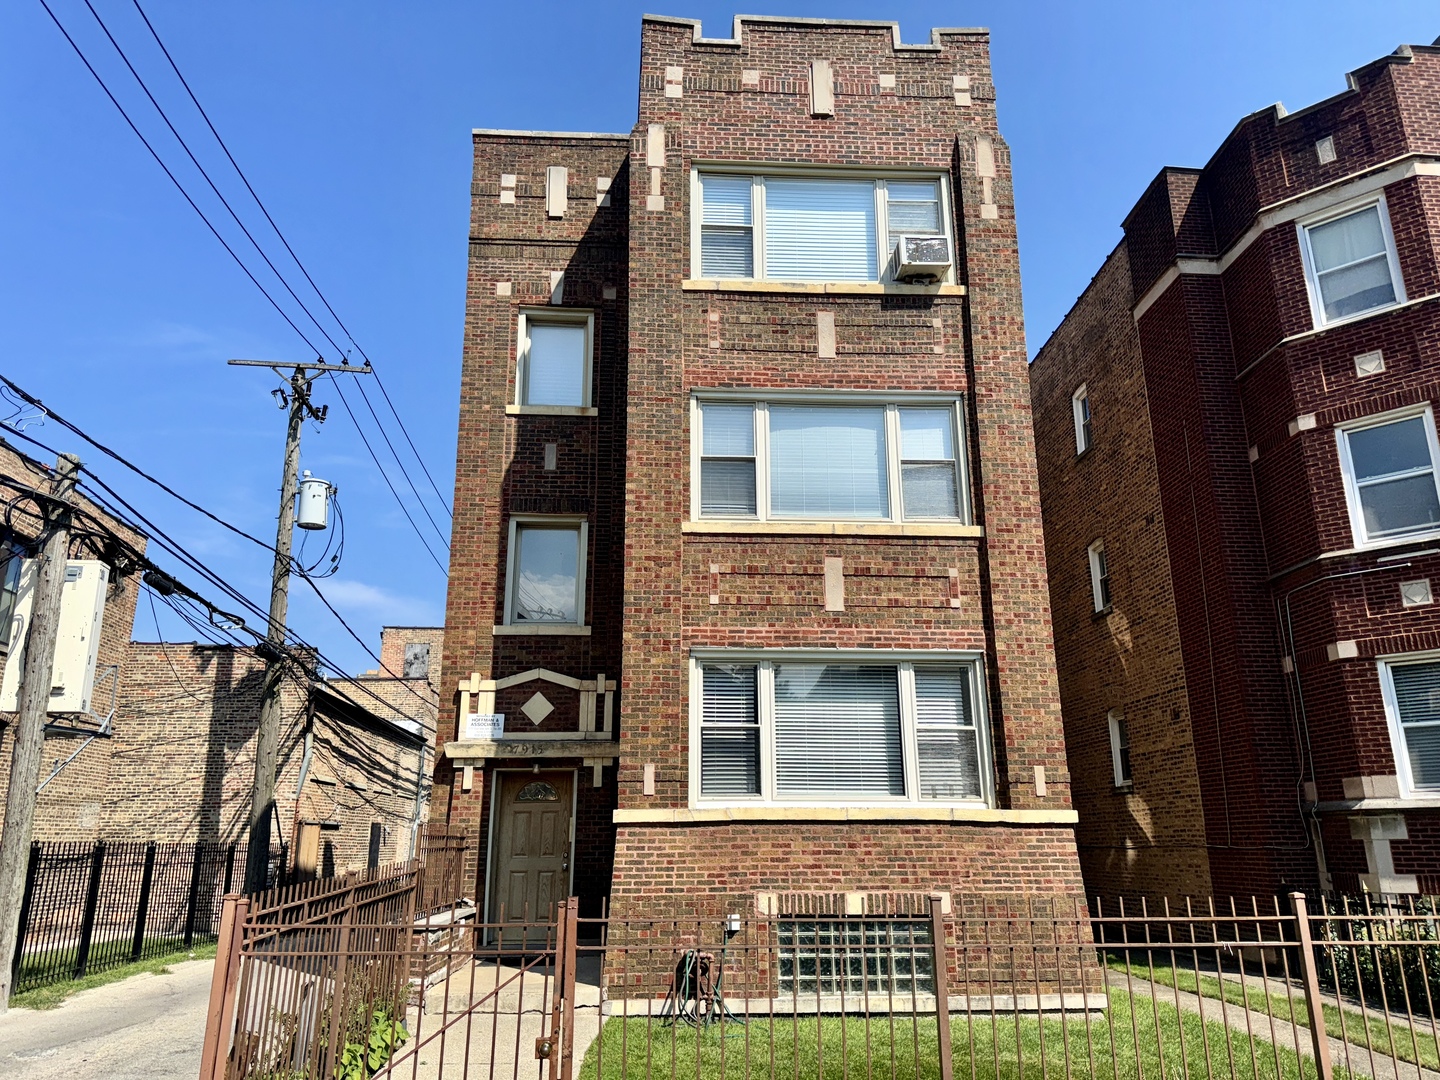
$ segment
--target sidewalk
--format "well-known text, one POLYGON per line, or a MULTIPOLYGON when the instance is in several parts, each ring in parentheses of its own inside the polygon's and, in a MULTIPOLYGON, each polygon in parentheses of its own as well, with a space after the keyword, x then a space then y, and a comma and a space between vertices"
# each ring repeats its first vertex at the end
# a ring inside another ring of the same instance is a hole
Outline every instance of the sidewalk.
POLYGON ((78 993, 53 1010, 12 1009, 0 1018, 0 1075, 9 1080, 98 1080, 119 1077, 144 1077, 148 1080, 194 1080, 198 1076, 213 960, 198 960, 173 964, 169 975, 141 975, 78 993))

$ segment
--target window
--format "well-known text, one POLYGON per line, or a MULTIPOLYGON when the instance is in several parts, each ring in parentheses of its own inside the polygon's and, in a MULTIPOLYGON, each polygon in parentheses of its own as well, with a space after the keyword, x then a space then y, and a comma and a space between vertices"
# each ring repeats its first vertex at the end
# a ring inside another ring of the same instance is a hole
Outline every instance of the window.
POLYGON ((1440 792, 1440 656, 1431 655, 1426 658, 1382 661, 1378 665, 1402 794, 1440 792))
POLYGON ((1437 485, 1436 461, 1440 459, 1432 411, 1428 405, 1421 409, 1375 418, 1337 429, 1338 446, 1355 542, 1360 545, 1440 530, 1440 489, 1437 485))
POLYGON ((1098 613, 1108 611, 1111 606, 1111 597, 1108 564, 1103 540, 1096 540, 1087 550, 1091 580, 1094 611, 1098 613))
POLYGON ((1083 454, 1092 446, 1092 420, 1087 387, 1083 385, 1072 394, 1072 407, 1075 433, 1076 451, 1077 456, 1083 454))
POLYGON ((1112 710, 1108 715, 1108 722, 1114 784, 1117 788, 1128 787, 1132 784, 1132 777, 1128 728, 1125 718, 1119 711, 1112 710))
POLYGON ((19 590, 21 571, 24 557, 21 549, 13 543, 7 541, 0 544, 0 648, 8 648, 13 630, 14 612, 19 590))
POLYGON ((584 577, 587 529, 585 522, 569 519, 520 518, 511 520, 505 622, 510 625, 577 624, 583 623, 584 577))
POLYGON ((721 801, 860 803, 986 802, 989 790, 989 764, 981 716, 978 666, 971 660, 950 659, 881 663, 867 657, 854 660, 763 659, 726 655, 696 659, 693 688, 692 787, 701 802, 721 801))
POLYGON ((1315 325, 1330 323, 1406 300, 1389 225, 1388 212, 1384 198, 1363 208, 1299 226, 1307 280, 1315 325))
POLYGON ((523 407, 577 408, 590 406, 592 313, 557 310, 522 311, 519 322, 518 345, 517 404, 523 407))
POLYGON ((697 257, 693 272, 701 278, 749 278, 785 281, 878 281, 884 278, 898 239, 903 235, 949 236, 948 217, 943 210, 947 190, 943 178, 853 178, 848 176, 750 175, 698 172, 694 181, 696 233, 692 238, 697 257))
POLYGON ((934 945, 930 923, 918 920, 817 919, 803 920, 781 918, 776 922, 778 953, 778 988, 781 995, 812 1001, 818 996, 913 995, 934 993, 934 945))
POLYGON ((911 405, 880 402, 813 403, 701 401, 696 408, 699 484, 692 510, 699 518, 777 520, 960 520, 964 517, 959 404, 953 401, 911 405))

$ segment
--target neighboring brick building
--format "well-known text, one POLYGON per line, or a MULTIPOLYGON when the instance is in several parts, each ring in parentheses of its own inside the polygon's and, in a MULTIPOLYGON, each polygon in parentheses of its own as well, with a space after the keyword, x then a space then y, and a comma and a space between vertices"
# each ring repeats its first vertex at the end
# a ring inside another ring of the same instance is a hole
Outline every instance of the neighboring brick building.
POLYGON ((1440 48, 1406 47, 1349 75, 1349 90, 1295 114, 1277 106, 1244 118, 1203 169, 1163 169, 1125 220, 1125 238, 1032 364, 1031 377, 1061 689, 1086 882, 1095 893, 1264 895, 1293 886, 1388 892, 1440 891, 1440 685, 1440 621, 1428 583, 1440 581, 1440 461, 1433 412, 1440 385, 1440 48))
POLYGON ((477 837, 477 887, 492 920, 575 892, 584 912, 642 916, 682 907, 695 913, 920 910, 932 891, 1003 903, 1081 891, 1052 649, 1030 419, 1009 154, 998 133, 985 30, 935 30, 927 45, 901 45, 895 23, 738 17, 732 39, 703 39, 697 21, 646 16, 642 23, 639 121, 629 135, 476 131, 455 508, 434 813, 477 837), (890 259, 899 235, 917 236, 904 267, 890 259))
MULTIPOLYGON (((131 557, 102 534, 107 531, 121 538, 131 549, 144 553, 146 540, 77 493, 72 500, 77 510, 69 558, 105 562, 108 576, 90 715, 54 715, 46 731, 34 829, 36 840, 93 840, 101 834, 104 784, 111 768, 112 742, 94 736, 112 710, 129 677, 125 663, 140 584, 131 557)), ((32 556, 41 521, 37 505, 24 494, 25 487, 49 493, 53 481, 52 464, 36 461, 0 438, 0 475, 8 508, 0 522, 0 669, 19 652, 11 638, 21 559, 32 556)), ((14 743, 13 732, 14 714, 0 712, 0 821, 7 796, 14 743)))
MULTIPOLYGON (((201 644, 133 642, 129 649, 127 681, 115 727, 110 772, 102 786, 104 800, 100 832, 107 837, 244 843, 254 776, 254 750, 265 662, 253 649, 201 644)), ((414 838, 428 807, 429 747, 433 746, 434 698, 426 680, 368 676, 310 684, 308 680, 286 679, 283 689, 276 786, 276 841, 290 845, 292 864, 303 873, 341 871, 411 857, 414 838)))

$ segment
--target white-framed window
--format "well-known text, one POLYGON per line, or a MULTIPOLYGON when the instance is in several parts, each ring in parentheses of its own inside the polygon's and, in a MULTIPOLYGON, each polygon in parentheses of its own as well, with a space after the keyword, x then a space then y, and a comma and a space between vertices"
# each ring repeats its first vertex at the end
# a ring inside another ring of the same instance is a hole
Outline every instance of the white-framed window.
POLYGON ((906 521, 911 520, 963 521, 967 512, 960 403, 957 398, 888 400, 867 395, 846 395, 825 399, 776 397, 765 400, 695 397, 692 414, 692 477, 692 515, 693 519, 906 521))
MULTIPOLYGON (((858 175, 844 172, 808 173, 781 170, 753 173, 702 168, 692 171, 692 277, 714 279, 760 279, 782 281, 876 282, 892 278, 891 261, 900 235, 945 236, 954 250, 948 203, 948 180, 941 174, 858 175)), ((942 280, 953 281, 953 265, 942 280)))
POLYGON ((543 408, 585 408, 591 406, 591 381, 593 346, 593 312, 558 308, 522 309, 519 315, 517 359, 516 404, 522 407, 543 408))
POLYGON ((1092 419, 1087 386, 1083 384, 1072 394, 1072 409, 1077 456, 1085 453, 1092 446, 1092 419))
POLYGON ((1403 796, 1440 794, 1440 653, 1382 658, 1377 664, 1393 752, 1395 756, 1400 789, 1403 796))
POLYGON ((1428 404, 1390 412, 1338 427, 1336 434, 1354 540, 1357 546, 1440 532, 1440 446, 1437 441, 1433 412, 1428 404))
POLYGON ((10 638, 13 631, 14 609, 17 601, 24 556, 23 549, 17 544, 8 540, 0 543, 0 650, 8 649, 11 644, 10 638))
POLYGON ((1113 781, 1116 788, 1129 788, 1132 784, 1132 777, 1128 728, 1124 714, 1117 710, 1111 710, 1107 717, 1111 752, 1113 781))
POLYGON ((1405 301, 1406 297, 1384 194, 1366 204, 1347 208, 1297 222, 1314 325, 1320 327, 1405 301))
POLYGON ((691 799, 695 804, 776 804, 871 805, 955 803, 988 805, 993 795, 980 659, 972 654, 877 655, 871 654, 815 654, 697 650, 691 661, 691 799))
POLYGON ((1103 538, 1093 542, 1087 549, 1087 555, 1092 591, 1093 610, 1098 613, 1109 610, 1111 603, 1111 595, 1108 563, 1103 538))
POLYGON ((521 515, 510 519, 507 559, 507 584, 504 616, 506 625, 583 625, 588 532, 588 522, 578 518, 521 515))

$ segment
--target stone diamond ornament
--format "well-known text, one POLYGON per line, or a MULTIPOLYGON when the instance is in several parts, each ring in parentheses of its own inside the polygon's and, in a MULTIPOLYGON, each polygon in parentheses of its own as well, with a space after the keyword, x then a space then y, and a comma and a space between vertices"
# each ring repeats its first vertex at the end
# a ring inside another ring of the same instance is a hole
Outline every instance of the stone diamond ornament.
POLYGON ((542 693, 537 692, 521 706, 521 710, 533 724, 538 725, 554 711, 554 707, 542 693))

